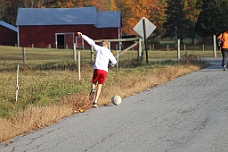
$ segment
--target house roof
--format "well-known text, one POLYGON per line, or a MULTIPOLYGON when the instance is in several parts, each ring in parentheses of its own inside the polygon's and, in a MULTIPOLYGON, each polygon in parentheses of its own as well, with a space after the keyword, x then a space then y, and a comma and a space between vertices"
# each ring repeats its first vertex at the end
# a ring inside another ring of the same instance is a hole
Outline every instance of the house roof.
POLYGON ((82 8, 19 8, 17 18, 16 25, 19 26, 26 25, 24 26, 35 25, 81 25, 90 24, 94 25, 99 28, 117 27, 121 27, 121 23, 120 22, 121 20, 120 11, 114 12, 98 12, 96 7, 84 7, 82 8))
POLYGON ((1 25, 13 31, 18 32, 18 31, 17 27, 14 26, 5 22, 0 20, 0 25, 1 25))

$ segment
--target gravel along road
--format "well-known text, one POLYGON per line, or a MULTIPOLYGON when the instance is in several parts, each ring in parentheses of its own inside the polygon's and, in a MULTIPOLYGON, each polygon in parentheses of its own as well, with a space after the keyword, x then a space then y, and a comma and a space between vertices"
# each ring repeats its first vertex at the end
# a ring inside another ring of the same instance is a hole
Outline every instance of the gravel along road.
POLYGON ((228 152, 228 71, 222 71, 221 59, 211 59, 212 66, 180 77, 164 84, 127 98, 123 99, 122 104, 118 106, 111 105, 94 109, 87 110, 86 113, 76 114, 62 120, 58 123, 43 129, 36 131, 25 136, 20 136, 7 141, 12 143, 7 146, 4 142, 0 144, 0 152, 228 152))

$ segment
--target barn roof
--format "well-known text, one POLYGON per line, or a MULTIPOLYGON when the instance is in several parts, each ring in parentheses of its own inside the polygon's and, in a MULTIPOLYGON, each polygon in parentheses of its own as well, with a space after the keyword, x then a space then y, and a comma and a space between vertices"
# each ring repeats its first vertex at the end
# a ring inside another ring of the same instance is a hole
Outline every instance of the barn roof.
POLYGON ((119 11, 108 11, 104 12, 98 12, 97 15, 97 20, 96 27, 100 28, 115 27, 121 27, 121 12, 119 11))
POLYGON ((120 19, 121 21, 120 11, 112 12, 98 12, 96 7, 85 7, 81 8, 19 8, 18 11, 17 19, 16 24, 18 26, 27 25, 25 26, 32 25, 81 25, 90 24, 94 25, 99 28, 110 27, 121 27, 120 19))
POLYGON ((13 31, 18 32, 18 31, 17 27, 14 26, 5 22, 0 20, 0 25, 1 25, 13 31))
POLYGON ((18 9, 18 13, 16 25, 66 25, 85 24, 95 24, 96 22, 96 18, 97 8, 95 7, 87 7, 83 8, 20 8, 18 9))

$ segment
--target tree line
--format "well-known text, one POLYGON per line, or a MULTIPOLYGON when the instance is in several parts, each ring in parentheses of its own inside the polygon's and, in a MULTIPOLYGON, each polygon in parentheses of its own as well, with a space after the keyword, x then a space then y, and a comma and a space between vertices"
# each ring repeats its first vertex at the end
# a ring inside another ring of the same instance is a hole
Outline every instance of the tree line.
POLYGON ((215 34, 218 34, 224 31, 228 28, 228 0, 0 0, 0 19, 15 26, 16 22, 18 8, 68 8, 81 7, 96 6, 99 11, 117 11, 117 10, 122 12, 122 29, 123 35, 128 35, 135 34, 133 28, 142 17, 148 18, 151 22, 157 26, 157 28, 151 36, 153 37, 158 36, 162 38, 169 37, 173 38, 174 37, 183 40, 183 38, 192 38, 192 43, 197 36, 204 38, 208 38, 215 34))

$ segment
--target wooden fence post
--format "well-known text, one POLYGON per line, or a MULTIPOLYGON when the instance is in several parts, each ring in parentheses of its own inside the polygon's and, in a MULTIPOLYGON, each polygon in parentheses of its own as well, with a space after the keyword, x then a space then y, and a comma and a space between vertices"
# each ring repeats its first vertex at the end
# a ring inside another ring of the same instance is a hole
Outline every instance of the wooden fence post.
POLYGON ((80 74, 80 50, 78 50, 78 77, 79 81, 81 77, 80 74))
POLYGON ((73 57, 74 55, 73 60, 76 61, 76 43, 74 43, 73 52, 73 57))
POLYGON ((214 44, 213 49, 214 51, 213 50, 214 54, 214 57, 217 57, 216 50, 216 35, 213 35, 213 44, 214 44))
POLYGON ((139 38, 138 41, 139 41, 138 46, 138 56, 140 62, 142 59, 142 54, 143 56, 142 51, 142 47, 141 38, 139 38))
POLYGON ((22 51, 23 61, 25 64, 26 60, 26 56, 25 49, 26 48, 22 47, 22 51))
POLYGON ((180 59, 180 39, 178 39, 178 43, 177 54, 177 59, 180 59))
POLYGON ((117 59, 116 70, 118 73, 119 60, 119 54, 120 50, 118 48, 117 50, 117 59))

